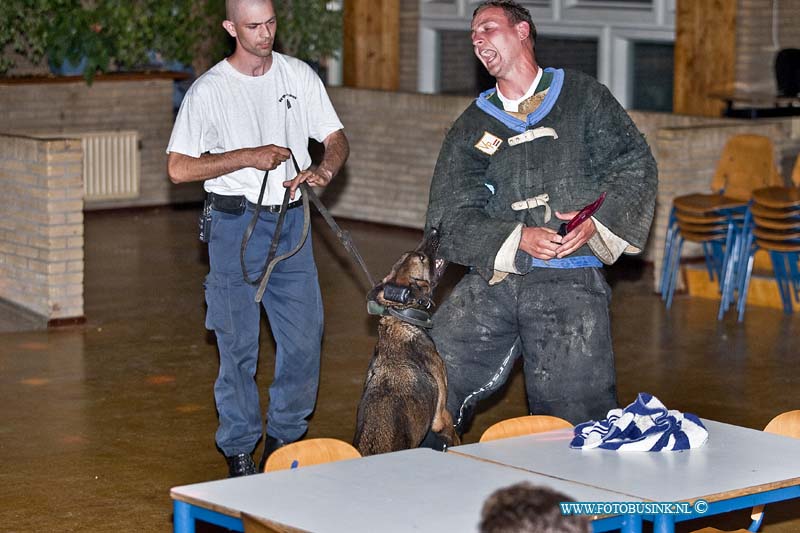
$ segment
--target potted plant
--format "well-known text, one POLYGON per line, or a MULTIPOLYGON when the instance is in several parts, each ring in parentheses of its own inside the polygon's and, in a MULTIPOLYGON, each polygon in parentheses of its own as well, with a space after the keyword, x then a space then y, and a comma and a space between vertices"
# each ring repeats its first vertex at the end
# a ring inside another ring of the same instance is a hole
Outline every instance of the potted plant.
MULTIPOLYGON (((90 84, 97 72, 174 68, 176 60, 181 66, 191 64, 194 54, 203 49, 212 62, 231 49, 224 31, 217 31, 225 9, 225 0, 5 0, 9 5, 0 10, 0 50, 10 48, 36 63, 46 56, 54 73, 77 73, 65 67, 77 67, 90 84)), ((324 0, 276 0, 275 5, 279 21, 277 49, 306 61, 317 68, 324 58, 334 56, 341 47, 342 29, 341 11, 336 8, 337 3, 324 0)), ((0 59, 0 75, 13 65, 8 56, 2 55, 0 59)))
MULTIPOLYGON (((7 0, 14 4, 0 13, 0 47, 10 47, 35 62, 45 56, 55 74, 71 74, 82 73, 90 84, 96 73, 114 70, 141 70, 153 67, 154 58, 158 57, 161 65, 171 61, 190 62, 202 29, 197 23, 203 3, 186 0, 7 0), (24 23, 15 28, 14 23, 24 23)), ((12 64, 4 55, 5 62, 0 64, 0 72, 7 70, 12 64)))
POLYGON ((97 71, 105 72, 108 68, 115 50, 114 31, 112 20, 113 11, 104 5, 93 8, 85 8, 79 0, 54 0, 55 15, 43 27, 47 58, 52 72, 61 75, 83 74, 90 84, 97 71))

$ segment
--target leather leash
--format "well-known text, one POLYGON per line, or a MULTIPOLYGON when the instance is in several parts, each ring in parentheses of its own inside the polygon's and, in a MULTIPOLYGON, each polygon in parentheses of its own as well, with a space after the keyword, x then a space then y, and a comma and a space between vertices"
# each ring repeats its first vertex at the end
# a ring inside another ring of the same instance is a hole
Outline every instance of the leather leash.
MULTIPOLYGON (((318 211, 345 248, 351 254, 367 277, 371 288, 376 284, 363 259, 352 240, 349 232, 340 228, 314 191, 307 183, 303 182, 299 187, 302 193, 304 216, 303 230, 299 241, 295 247, 288 252, 276 257, 277 250, 290 196, 290 189, 286 188, 283 199, 280 212, 264 268, 257 280, 251 280, 247 274, 244 260, 246 248, 258 220, 269 171, 266 171, 263 179, 258 201, 252 218, 243 236, 240 252, 240 260, 245 281, 252 285, 258 285, 255 302, 261 302, 272 271, 279 262, 292 256, 298 252, 306 240, 310 226, 310 213, 309 200, 316 206, 318 211)), ((292 152, 291 159, 298 175, 301 171, 292 152)))

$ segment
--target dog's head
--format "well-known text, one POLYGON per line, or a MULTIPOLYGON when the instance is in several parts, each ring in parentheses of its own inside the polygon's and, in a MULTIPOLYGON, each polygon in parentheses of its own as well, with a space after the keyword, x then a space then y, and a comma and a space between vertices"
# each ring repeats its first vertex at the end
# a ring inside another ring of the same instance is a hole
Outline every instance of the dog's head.
POLYGON ((388 308, 402 309, 413 308, 429 309, 433 306, 432 299, 433 292, 447 265, 447 261, 437 256, 439 244, 439 236, 437 230, 433 229, 424 236, 415 250, 404 253, 392 268, 389 274, 369 292, 368 299, 388 308))

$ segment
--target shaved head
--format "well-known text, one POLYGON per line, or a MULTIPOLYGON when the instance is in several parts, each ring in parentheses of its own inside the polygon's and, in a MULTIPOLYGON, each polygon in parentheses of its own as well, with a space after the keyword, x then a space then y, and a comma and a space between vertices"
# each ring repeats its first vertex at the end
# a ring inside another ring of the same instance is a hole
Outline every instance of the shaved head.
POLYGON ((272 0, 226 0, 226 19, 234 22, 238 22, 238 15, 241 7, 245 5, 268 5, 272 7, 272 0))

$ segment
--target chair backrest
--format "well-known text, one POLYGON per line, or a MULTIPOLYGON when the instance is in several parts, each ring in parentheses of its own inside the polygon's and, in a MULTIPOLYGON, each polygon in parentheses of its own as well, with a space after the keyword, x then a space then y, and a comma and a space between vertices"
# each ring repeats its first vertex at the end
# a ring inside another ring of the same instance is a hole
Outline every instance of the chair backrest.
POLYGON ((480 442, 484 442, 498 439, 507 438, 573 427, 571 423, 563 419, 557 417, 546 415, 530 415, 503 420, 494 424, 485 430, 480 438, 480 442))
POLYGON ((360 458, 361 456, 357 449, 348 443, 340 440, 327 438, 317 438, 298 441, 279 448, 270 455, 264 467, 264 472, 303 467, 318 464, 348 459, 360 458))
MULTIPOLYGON (((773 418, 764 429, 765 432, 796 438, 800 438, 800 410, 794 410, 782 413, 773 418)), ((757 531, 760 527, 764 512, 764 505, 758 505, 752 508, 751 517, 753 521, 749 529, 751 531, 757 531)))
POLYGON ((764 430, 766 432, 792 437, 796 438, 800 438, 800 410, 794 410, 779 414, 768 423, 764 430))
POLYGON ((772 141, 767 136, 742 134, 731 137, 725 145, 713 178, 711 187, 714 192, 723 192, 726 197, 744 201, 749 201, 753 190, 764 187, 784 185, 783 179, 775 164, 775 154, 772 141))

